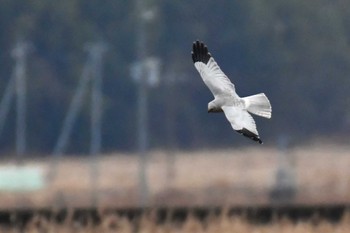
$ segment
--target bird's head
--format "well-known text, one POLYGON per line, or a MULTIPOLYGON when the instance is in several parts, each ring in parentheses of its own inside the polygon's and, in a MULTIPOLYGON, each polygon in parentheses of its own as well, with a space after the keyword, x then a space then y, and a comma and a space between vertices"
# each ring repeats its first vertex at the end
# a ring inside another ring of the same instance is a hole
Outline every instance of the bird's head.
POLYGON ((216 106, 213 102, 209 102, 211 103, 208 103, 208 113, 214 113, 223 112, 223 109, 222 111, 221 107, 216 106))

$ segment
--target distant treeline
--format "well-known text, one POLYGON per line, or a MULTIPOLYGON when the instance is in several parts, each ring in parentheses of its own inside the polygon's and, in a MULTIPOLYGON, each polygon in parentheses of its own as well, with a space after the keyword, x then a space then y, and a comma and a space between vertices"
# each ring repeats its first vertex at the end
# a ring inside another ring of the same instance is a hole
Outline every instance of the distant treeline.
MULTIPOLYGON (((234 133, 222 114, 207 114, 207 104, 213 97, 192 65, 190 54, 192 42, 197 39, 205 41, 211 52, 222 68, 235 84, 238 93, 242 96, 263 92, 269 97, 273 108, 272 120, 256 119, 261 137, 268 143, 273 144, 283 138, 301 142, 305 139, 329 135, 350 136, 350 2, 343 0, 315 0, 311 1, 295 0, 280 1, 269 0, 235 1, 226 0, 210 1, 197 0, 191 1, 145 0, 145 6, 154 10, 153 21, 145 24, 146 32, 147 55, 160 57, 161 63, 161 81, 158 86, 150 89, 149 104, 149 134, 150 146, 154 148, 201 148, 246 145, 254 143, 234 133)), ((27 149, 29 153, 50 153, 58 139, 67 110, 78 84, 87 56, 84 46, 88 42, 103 40, 108 44, 103 67, 103 123, 102 127, 103 151, 126 150, 135 150, 137 143, 137 97, 138 87, 131 77, 130 69, 137 57, 139 12, 136 8, 136 1, 120 0, 66 0, 56 1, 34 0, 0 0, 0 98, 2 99, 13 71, 14 61, 11 57, 11 51, 17 39, 21 38, 30 42, 32 46, 27 65, 27 149)), ((74 127, 67 153, 87 153, 90 140, 90 97, 86 94, 83 109, 80 113, 74 127)), ((15 108, 13 104, 0 136, 0 152, 13 152, 15 137, 15 108)))

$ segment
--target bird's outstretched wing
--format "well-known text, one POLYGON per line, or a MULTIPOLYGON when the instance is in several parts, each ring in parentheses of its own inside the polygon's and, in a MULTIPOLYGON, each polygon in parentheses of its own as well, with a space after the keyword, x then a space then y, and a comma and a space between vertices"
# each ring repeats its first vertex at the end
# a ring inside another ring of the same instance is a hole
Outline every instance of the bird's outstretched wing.
POLYGON ((227 95, 234 96, 236 95, 235 88, 233 84, 223 72, 213 58, 209 52, 207 46, 202 42, 197 41, 193 43, 192 55, 192 59, 194 63, 195 68, 197 69, 201 76, 204 82, 208 87, 214 96, 215 97, 227 95))
POLYGON ((226 117, 231 124, 232 128, 239 133, 261 144, 263 143, 259 137, 259 136, 254 119, 253 118, 247 111, 238 107, 232 106, 223 106, 222 108, 226 117))

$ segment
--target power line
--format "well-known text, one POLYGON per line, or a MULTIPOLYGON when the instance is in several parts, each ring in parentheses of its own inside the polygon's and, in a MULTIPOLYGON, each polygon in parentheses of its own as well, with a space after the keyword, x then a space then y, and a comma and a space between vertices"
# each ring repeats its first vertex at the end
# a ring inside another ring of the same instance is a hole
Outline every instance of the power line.
POLYGON ((6 87, 4 95, 0 103, 0 135, 1 135, 6 119, 8 113, 11 105, 12 100, 14 96, 15 84, 15 78, 11 78, 8 83, 6 87))

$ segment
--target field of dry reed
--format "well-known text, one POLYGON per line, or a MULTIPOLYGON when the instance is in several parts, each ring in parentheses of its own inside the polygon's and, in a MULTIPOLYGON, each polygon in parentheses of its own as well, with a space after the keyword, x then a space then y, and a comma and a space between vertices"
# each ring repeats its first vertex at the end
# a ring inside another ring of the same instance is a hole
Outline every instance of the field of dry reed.
POLYGON ((74 220, 68 216, 62 221, 51 220, 39 215, 33 216, 26 224, 19 224, 15 222, 9 225, 0 224, 0 233, 18 233, 22 232, 27 233, 74 233, 72 232, 109 233, 115 232, 122 233, 215 233, 287 233, 293 232, 296 233, 340 233, 350 232, 350 215, 347 211, 337 223, 328 221, 330 220, 319 218, 311 218, 307 220, 293 221, 288 218, 280 218, 267 223, 254 223, 242 215, 231 215, 224 212, 217 215, 208 215, 205 219, 200 219, 194 215, 189 214, 182 222, 171 218, 167 219, 161 222, 152 214, 144 214, 139 217, 133 219, 113 213, 106 214, 100 217, 97 222, 89 218, 74 220))

